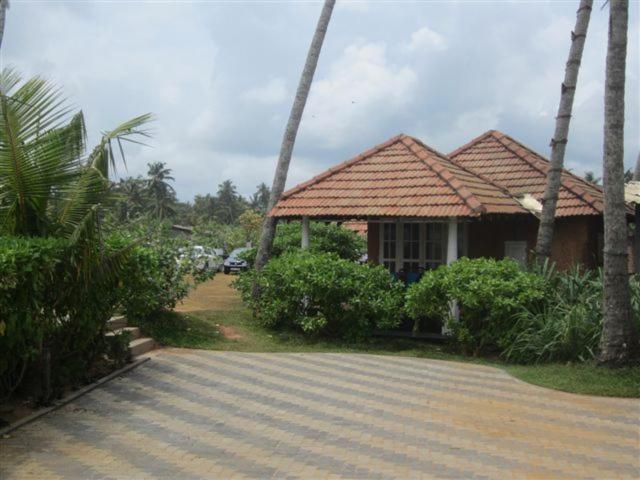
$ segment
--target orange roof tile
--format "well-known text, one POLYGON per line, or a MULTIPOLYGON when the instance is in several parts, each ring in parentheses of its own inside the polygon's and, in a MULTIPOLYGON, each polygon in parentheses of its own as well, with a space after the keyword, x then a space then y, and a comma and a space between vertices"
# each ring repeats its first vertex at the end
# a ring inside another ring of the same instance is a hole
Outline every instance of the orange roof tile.
POLYGON ((363 218, 372 217, 475 217, 487 213, 527 213, 506 189, 460 165, 454 163, 445 156, 416 139, 406 135, 399 135, 287 191, 269 214, 276 217, 295 217, 304 216, 330 218, 335 217, 363 218))
MULTIPOLYGON (((550 165, 548 160, 502 132, 490 130, 449 154, 453 162, 485 178, 506 189, 516 198, 528 193, 538 200, 542 201, 546 184, 546 175, 550 165)), ((600 187, 564 170, 562 177, 556 213, 556 217, 583 215, 598 215, 603 213, 603 193, 600 187)))
POLYGON ((347 221, 341 224, 343 227, 354 232, 360 236, 365 237, 367 236, 368 227, 368 223, 366 221, 354 220, 350 220, 352 221, 347 221))

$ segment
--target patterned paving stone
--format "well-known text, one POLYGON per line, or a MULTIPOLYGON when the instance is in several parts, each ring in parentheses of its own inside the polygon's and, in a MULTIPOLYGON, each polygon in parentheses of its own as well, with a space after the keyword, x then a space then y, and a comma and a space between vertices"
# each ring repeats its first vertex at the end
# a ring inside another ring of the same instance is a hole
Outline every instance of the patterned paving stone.
POLYGON ((403 357, 341 354, 261 354, 170 349, 157 352, 149 362, 12 434, 10 438, 0 441, 0 479, 105 479, 318 478, 409 479, 445 478, 458 479, 555 478, 640 479, 640 400, 579 396, 538 388, 516 380, 498 370, 481 366, 403 357))

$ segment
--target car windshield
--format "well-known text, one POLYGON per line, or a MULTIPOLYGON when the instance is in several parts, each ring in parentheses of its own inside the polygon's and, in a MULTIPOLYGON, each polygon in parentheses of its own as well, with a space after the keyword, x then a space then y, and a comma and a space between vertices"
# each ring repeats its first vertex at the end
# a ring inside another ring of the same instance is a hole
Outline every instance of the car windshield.
POLYGON ((230 253, 229 258, 233 258, 235 259, 239 257, 237 256, 249 249, 246 248, 239 248, 234 250, 230 253))

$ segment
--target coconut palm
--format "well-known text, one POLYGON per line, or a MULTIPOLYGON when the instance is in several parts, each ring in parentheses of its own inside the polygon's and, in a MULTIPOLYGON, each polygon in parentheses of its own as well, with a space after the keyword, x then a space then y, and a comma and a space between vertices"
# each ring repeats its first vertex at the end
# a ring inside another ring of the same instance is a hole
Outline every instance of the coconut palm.
POLYGON ((169 182, 176 180, 171 175, 172 170, 166 167, 164 162, 149 163, 147 186, 149 193, 154 205, 154 212, 158 219, 161 220, 174 213, 173 206, 175 203, 175 191, 169 182))
POLYGON ((553 237, 554 221, 562 173, 573 103, 581 60, 585 42, 593 0, 581 0, 577 13, 575 28, 571 35, 572 41, 561 90, 561 97, 557 115, 554 136, 551 142, 552 149, 549 169, 547 175, 547 182, 545 190, 536 246, 537 259, 543 264, 550 256, 553 237))
MULTIPOLYGON (((308 53, 284 135, 274 178, 267 210, 270 211, 280 199, 285 187, 290 162, 298 130, 318 61, 324 39, 336 0, 325 0, 308 53)), ((259 270, 265 265, 269 258, 272 247, 276 224, 276 220, 272 217, 266 216, 263 224, 260 242, 255 261, 255 268, 259 270)))
POLYGON ((2 42, 4 34, 5 25, 6 11, 8 9, 9 5, 9 0, 0 0, 0 49, 1 51, 2 42))
POLYGON ((86 154, 86 131, 82 112, 72 113, 57 87, 37 76, 23 82, 17 71, 7 67, 0 74, 0 233, 12 235, 45 236, 58 236, 75 239, 94 235, 99 229, 100 210, 111 194, 111 185, 108 178, 110 168, 115 168, 116 154, 113 147, 117 145, 119 153, 123 154, 122 141, 135 141, 135 137, 148 134, 141 127, 150 120, 149 114, 134 118, 103 134, 99 144, 86 154))
POLYGON ((605 85, 604 153, 603 162, 604 206, 604 282, 603 327, 600 343, 600 354, 599 361, 604 364, 617 365, 632 362, 640 357, 640 344, 638 340, 638 333, 631 315, 630 294, 628 274, 626 207, 624 200, 624 168, 623 161, 626 55, 627 50, 628 4, 627 0, 609 0, 610 9, 605 85))

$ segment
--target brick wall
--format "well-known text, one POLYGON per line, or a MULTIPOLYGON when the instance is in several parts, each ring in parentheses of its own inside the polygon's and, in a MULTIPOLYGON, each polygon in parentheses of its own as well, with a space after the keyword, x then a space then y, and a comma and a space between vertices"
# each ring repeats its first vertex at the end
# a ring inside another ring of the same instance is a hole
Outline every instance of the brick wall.
MULTIPOLYGON (((559 269, 565 269, 577 262, 593 269, 602 263, 598 237, 602 234, 602 217, 583 216, 560 219, 556 221, 552 251, 552 257, 559 269)), ((482 257, 503 258, 506 241, 525 241, 527 245, 527 251, 531 252, 535 247, 538 224, 538 220, 532 217, 524 216, 514 216, 510 218, 496 218, 486 217, 479 221, 470 221, 468 225, 468 255, 472 258, 482 257)), ((369 222, 367 239, 369 260, 375 263, 379 261, 379 223, 369 222)))

